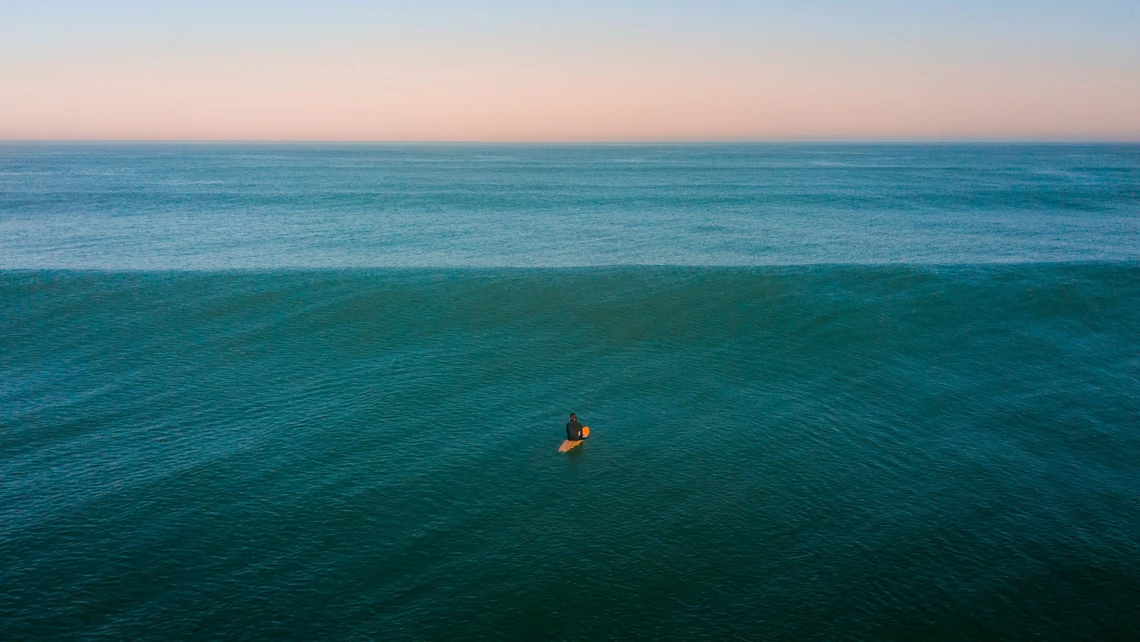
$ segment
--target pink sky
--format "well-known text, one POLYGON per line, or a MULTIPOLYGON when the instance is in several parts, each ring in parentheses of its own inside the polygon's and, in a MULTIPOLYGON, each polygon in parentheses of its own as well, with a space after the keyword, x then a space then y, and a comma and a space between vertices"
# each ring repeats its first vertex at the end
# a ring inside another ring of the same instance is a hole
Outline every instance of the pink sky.
POLYGON ((429 37, 330 37, 316 41, 279 34, 257 36, 143 38, 138 29, 121 38, 99 33, 87 38, 81 24, 70 38, 28 38, 0 49, 0 139, 531 141, 789 139, 1061 139, 1140 140, 1140 71, 1134 49, 1090 46, 1064 47, 1051 40, 1011 46, 979 39, 964 43, 948 37, 877 43, 874 38, 811 40, 806 36, 739 32, 690 34, 677 28, 622 38, 597 29, 522 38, 457 32, 429 37))

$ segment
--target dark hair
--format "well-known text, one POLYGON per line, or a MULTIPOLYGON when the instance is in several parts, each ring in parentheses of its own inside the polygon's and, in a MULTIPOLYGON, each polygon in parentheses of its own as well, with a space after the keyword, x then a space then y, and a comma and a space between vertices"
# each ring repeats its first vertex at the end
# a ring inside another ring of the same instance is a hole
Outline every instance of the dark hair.
POLYGON ((570 417, 572 418, 576 418, 577 417, 575 413, 570 413, 570 417))

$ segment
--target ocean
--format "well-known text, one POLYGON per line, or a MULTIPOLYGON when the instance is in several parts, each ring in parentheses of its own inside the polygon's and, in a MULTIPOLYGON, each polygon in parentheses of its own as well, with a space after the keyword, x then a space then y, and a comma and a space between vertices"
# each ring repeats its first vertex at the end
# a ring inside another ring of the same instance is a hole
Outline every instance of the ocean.
POLYGON ((1140 145, 380 145, 0 143, 0 639, 598 639, 1107 640, 1140 636, 1140 145), (557 452, 570 411, 592 428, 591 439, 567 455, 557 452))

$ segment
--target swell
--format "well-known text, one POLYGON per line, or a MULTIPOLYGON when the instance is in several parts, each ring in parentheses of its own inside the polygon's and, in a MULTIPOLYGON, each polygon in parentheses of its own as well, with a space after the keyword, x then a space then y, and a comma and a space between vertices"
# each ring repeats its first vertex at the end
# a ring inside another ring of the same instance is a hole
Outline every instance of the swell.
POLYGON ((1 594, 5 638, 69 632, 66 622, 98 622, 108 636, 162 636, 182 627, 249 634, 284 621, 293 635, 386 633, 409 638, 512 631, 562 637, 559 619, 511 620, 511 613, 553 613, 563 592, 586 585, 595 602, 575 623, 578 634, 729 635, 759 623, 792 636, 872 635, 893 621, 1045 635, 1077 629, 1110 637, 1127 629, 1139 570, 1136 512, 1140 360, 1140 267, 1131 263, 936 267, 671 268, 272 271, 200 273, 7 272, 0 275, 0 561, 0 584, 21 588, 1 594), (597 432, 573 458, 554 457, 564 414, 577 411, 597 432), (582 541, 573 567, 550 554, 582 541))

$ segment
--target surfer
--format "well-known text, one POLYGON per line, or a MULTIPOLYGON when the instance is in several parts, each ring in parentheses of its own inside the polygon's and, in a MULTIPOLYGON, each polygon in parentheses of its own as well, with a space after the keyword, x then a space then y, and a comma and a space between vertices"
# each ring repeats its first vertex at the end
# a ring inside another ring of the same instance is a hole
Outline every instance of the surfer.
POLYGON ((572 441, 579 441, 587 438, 589 433, 583 434, 583 426, 578 420, 576 414, 572 413, 569 416, 570 421, 566 424, 567 440, 572 441))

